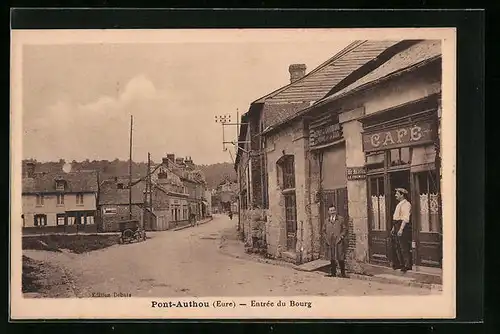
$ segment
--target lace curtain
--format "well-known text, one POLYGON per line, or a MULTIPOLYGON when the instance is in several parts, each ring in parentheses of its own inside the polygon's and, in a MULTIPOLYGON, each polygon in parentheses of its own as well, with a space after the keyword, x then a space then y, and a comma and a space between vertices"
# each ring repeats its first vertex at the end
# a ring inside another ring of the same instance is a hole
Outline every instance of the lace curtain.
POLYGON ((439 230, 438 199, 438 193, 431 193, 429 194, 425 193, 420 195, 420 216, 421 232, 438 232, 439 230))
POLYGON ((385 220, 385 195, 378 195, 380 196, 373 195, 375 196, 371 196, 371 201, 372 215, 371 219, 372 223, 372 230, 384 230, 386 218, 385 220))

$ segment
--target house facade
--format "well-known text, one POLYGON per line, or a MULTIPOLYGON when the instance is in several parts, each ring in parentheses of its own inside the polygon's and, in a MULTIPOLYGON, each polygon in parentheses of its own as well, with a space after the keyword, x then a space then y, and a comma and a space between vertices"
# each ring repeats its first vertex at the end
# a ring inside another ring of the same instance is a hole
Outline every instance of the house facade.
MULTIPOLYGON (((394 189, 402 186, 411 193, 413 236, 413 260, 417 268, 430 267, 440 268, 442 251, 440 203, 440 134, 441 50, 439 41, 404 41, 390 45, 386 45, 378 57, 350 74, 341 85, 334 86, 328 94, 314 104, 265 132, 269 179, 268 251, 271 255, 302 263, 320 258, 329 259, 320 232, 325 221, 327 207, 333 204, 349 223, 349 253, 350 265, 365 264, 389 265, 386 252, 392 214, 395 208, 394 189)), ((339 65, 340 70, 347 61, 339 65)))
POLYGON ((208 216, 209 206, 205 198, 206 187, 203 174, 200 171, 196 170, 191 158, 175 158, 175 154, 168 154, 159 165, 151 167, 151 181, 152 187, 151 196, 147 190, 146 203, 147 207, 152 207, 152 212, 155 216, 156 220, 154 224, 150 226, 150 230, 166 230, 188 222, 190 214, 194 213, 197 219, 201 219, 208 216))
POLYGON ((123 178, 115 177, 107 180, 102 180, 100 184, 99 201, 98 209, 100 214, 100 229, 104 232, 119 231, 119 222, 122 221, 132 219, 139 221, 146 228, 145 221, 154 223, 155 217, 145 205, 145 182, 139 182, 133 179, 131 191, 131 203, 129 196, 130 189, 128 185, 130 180, 123 178))
MULTIPOLYGON (((290 77, 290 84, 267 95, 252 103, 248 112, 243 115, 239 139, 240 145, 235 165, 241 187, 240 202, 242 212, 256 208, 264 208, 263 217, 267 231, 263 234, 269 239, 267 245, 271 255, 280 257, 283 252, 299 259, 305 253, 296 251, 306 245, 300 246, 301 230, 312 230, 305 222, 306 210, 310 210, 310 206, 304 201, 294 196, 290 189, 279 189, 280 195, 276 197, 276 190, 284 180, 275 179, 278 171, 290 174, 289 167, 309 157, 307 133, 303 120, 294 122, 290 129, 284 129, 282 134, 273 134, 282 131, 282 124, 309 107, 322 98, 334 87, 344 87, 349 83, 348 76, 354 72, 359 72, 364 65, 376 58, 389 47, 395 45, 398 41, 383 41, 379 42, 363 41, 355 41, 306 75, 304 64, 294 64, 289 67, 290 77), (280 151, 278 159, 283 155, 282 150, 288 148, 301 151, 302 157, 292 164, 291 157, 281 160, 277 172, 275 155, 280 151), (284 208, 285 202, 290 205, 286 212, 273 210, 272 205, 284 208), (288 232, 284 233, 283 224, 286 220, 289 225, 288 232), (262 134, 271 132, 269 136, 275 136, 271 140, 262 134), (275 198, 271 204, 271 197, 275 198)), ((305 178, 309 172, 307 164, 297 170, 297 176, 303 179, 295 179, 294 186, 305 188, 305 178)), ((242 214, 247 232, 251 230, 248 215, 242 214)), ((310 196, 298 190, 294 192, 298 196, 310 196)), ((310 251, 306 257, 314 257, 310 251)))
POLYGON ((34 162, 28 162, 25 167, 26 172, 22 180, 22 205, 23 231, 38 230, 64 232, 75 232, 79 230, 92 231, 97 231, 97 217, 98 175, 95 171, 83 171, 66 173, 62 171, 58 172, 38 173, 34 162))

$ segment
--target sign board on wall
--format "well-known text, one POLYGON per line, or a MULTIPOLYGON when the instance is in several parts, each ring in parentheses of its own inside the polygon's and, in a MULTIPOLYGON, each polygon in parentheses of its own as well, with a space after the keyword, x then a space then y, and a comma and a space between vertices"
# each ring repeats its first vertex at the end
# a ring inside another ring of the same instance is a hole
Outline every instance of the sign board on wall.
POLYGON ((432 142, 434 140, 435 132, 432 120, 423 121, 410 125, 387 130, 372 132, 363 134, 363 148, 365 152, 376 151, 408 146, 419 145, 432 142))
POLYGON ((366 168, 363 166, 359 167, 347 167, 347 180, 362 180, 366 179, 366 168))
POLYGON ((117 208, 115 207, 107 207, 109 208, 104 208, 103 213, 106 215, 112 215, 117 214, 117 208))
POLYGON ((309 134, 310 142, 310 146, 316 146, 332 142, 341 138, 342 136, 342 131, 341 127, 339 123, 330 124, 316 128, 310 130, 310 136, 309 134))

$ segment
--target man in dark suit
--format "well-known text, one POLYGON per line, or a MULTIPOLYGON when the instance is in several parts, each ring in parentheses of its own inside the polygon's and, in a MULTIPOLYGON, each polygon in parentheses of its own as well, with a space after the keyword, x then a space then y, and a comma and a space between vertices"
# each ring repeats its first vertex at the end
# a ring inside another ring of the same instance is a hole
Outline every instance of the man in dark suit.
POLYGON ((331 276, 336 277, 337 262, 341 272, 341 277, 347 277, 345 271, 346 240, 347 230, 345 223, 344 217, 338 215, 335 205, 331 205, 328 210, 329 215, 324 227, 323 235, 326 237, 326 244, 330 252, 331 268, 331 276))

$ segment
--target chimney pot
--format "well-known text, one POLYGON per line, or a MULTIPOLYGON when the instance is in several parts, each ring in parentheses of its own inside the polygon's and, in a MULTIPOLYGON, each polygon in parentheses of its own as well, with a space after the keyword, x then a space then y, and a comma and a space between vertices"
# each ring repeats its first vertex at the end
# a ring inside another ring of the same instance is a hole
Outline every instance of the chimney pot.
POLYGON ((291 64, 289 67, 290 79, 291 84, 304 76, 305 76, 306 72, 306 68, 307 68, 305 64, 291 64))

